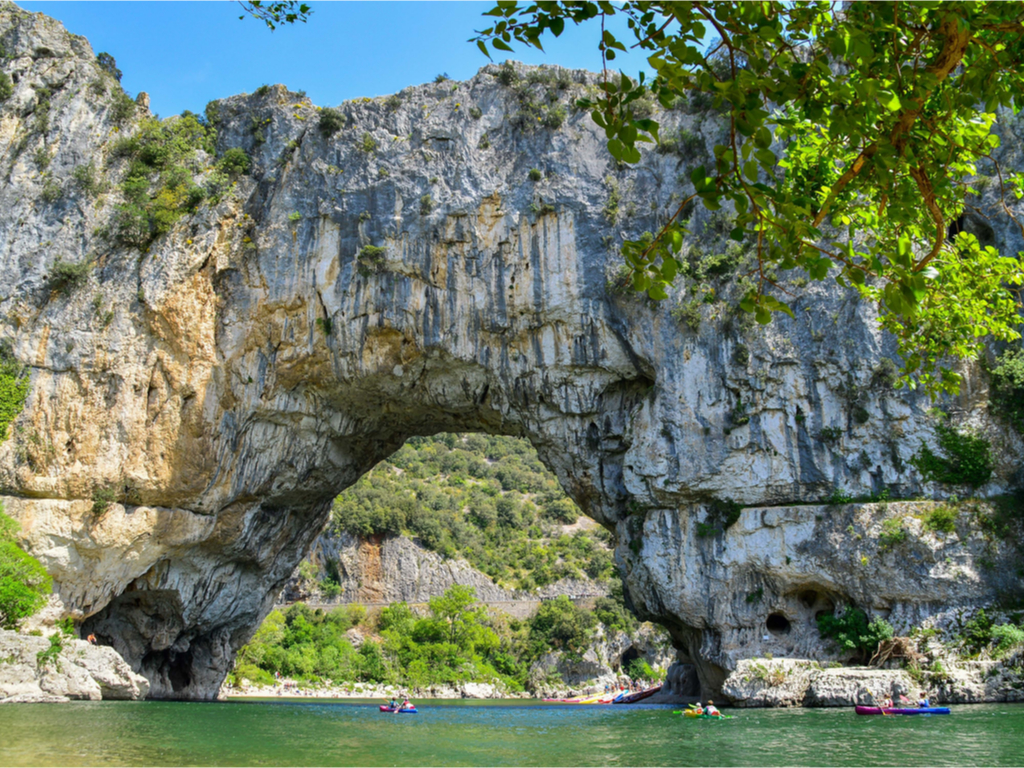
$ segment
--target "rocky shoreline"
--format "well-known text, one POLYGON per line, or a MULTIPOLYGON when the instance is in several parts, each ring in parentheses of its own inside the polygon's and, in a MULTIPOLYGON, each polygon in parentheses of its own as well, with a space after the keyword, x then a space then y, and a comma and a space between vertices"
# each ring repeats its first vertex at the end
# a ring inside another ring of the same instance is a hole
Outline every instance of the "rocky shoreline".
POLYGON ((113 648, 96 645, 70 637, 62 638, 60 651, 51 657, 45 655, 51 647, 51 640, 47 637, 0 630, 0 703, 60 703, 75 700, 144 700, 150 689, 148 680, 134 672, 125 661, 113 648))
POLYGON ((859 705, 875 705, 888 698, 898 701, 903 697, 916 701, 917 693, 924 690, 933 705, 1024 702, 1024 650, 1002 660, 945 662, 940 672, 927 672, 914 677, 907 669, 879 669, 868 667, 831 667, 812 660, 796 659, 753 659, 741 661, 727 679, 723 688, 723 696, 735 707, 844 707, 859 705))

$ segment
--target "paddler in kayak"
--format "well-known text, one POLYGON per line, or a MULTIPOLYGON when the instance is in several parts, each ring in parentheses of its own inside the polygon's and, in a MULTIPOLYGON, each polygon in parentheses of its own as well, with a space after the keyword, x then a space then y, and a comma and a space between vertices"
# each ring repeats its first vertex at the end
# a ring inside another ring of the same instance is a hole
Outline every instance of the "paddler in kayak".
POLYGON ((721 712, 714 706, 713 701, 709 699, 708 705, 704 710, 704 714, 714 717, 722 717, 721 712))
POLYGON ((929 708, 930 704, 925 692, 921 691, 919 695, 918 708, 924 709, 925 708, 929 708))

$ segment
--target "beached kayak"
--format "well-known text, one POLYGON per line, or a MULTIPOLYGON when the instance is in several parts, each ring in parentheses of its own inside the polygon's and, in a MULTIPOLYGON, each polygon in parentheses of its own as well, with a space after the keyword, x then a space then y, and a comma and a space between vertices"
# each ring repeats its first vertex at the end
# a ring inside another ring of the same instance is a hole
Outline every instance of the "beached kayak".
POLYGON ((407 708, 393 708, 387 705, 379 705, 380 712, 406 714, 413 714, 417 713, 417 709, 415 707, 407 708))
POLYGON ((855 709, 857 715, 947 715, 951 714, 950 708, 946 707, 910 708, 886 708, 862 706, 856 706, 855 709))
POLYGON ((612 703, 617 704, 628 704, 637 702, 647 698, 660 691, 662 687, 661 684, 653 687, 637 692, 627 694, 623 696, 615 698, 612 703))

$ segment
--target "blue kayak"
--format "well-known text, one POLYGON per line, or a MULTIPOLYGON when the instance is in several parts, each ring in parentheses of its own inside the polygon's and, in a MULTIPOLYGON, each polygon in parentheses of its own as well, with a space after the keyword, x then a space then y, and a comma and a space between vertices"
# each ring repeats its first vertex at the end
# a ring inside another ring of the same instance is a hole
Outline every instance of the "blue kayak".
POLYGON ((393 708, 386 705, 379 705, 380 712, 406 714, 416 714, 417 710, 415 706, 408 708, 393 708))

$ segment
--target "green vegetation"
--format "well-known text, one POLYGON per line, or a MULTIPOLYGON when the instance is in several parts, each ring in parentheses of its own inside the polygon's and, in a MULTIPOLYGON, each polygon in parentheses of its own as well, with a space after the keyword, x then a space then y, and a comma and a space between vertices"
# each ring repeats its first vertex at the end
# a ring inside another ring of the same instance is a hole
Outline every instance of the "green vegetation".
POLYGON ((997 625, 984 609, 980 609, 973 617, 964 624, 958 638, 961 650, 969 657, 976 657, 984 653, 994 658, 998 658, 1006 654, 1011 648, 1024 644, 1024 628, 1015 624, 1006 623, 997 625))
POLYGON ((250 159, 243 149, 239 148, 229 148, 224 154, 218 162, 218 169, 222 172, 230 176, 244 175, 249 171, 251 164, 250 159))
POLYGON ((818 433, 818 438, 821 442, 829 444, 834 444, 840 440, 844 431, 841 427, 833 426, 829 427, 823 427, 818 433))
POLYGON ((368 277, 372 274, 380 272, 384 267, 386 250, 384 246, 365 245, 359 251, 356 258, 358 274, 363 277, 368 277))
POLYGON ((0 504, 0 629, 16 629, 20 622, 43 606, 51 589, 51 579, 41 564, 17 545, 15 536, 19 527, 18 523, 4 513, 0 504))
POLYGON ((427 216, 433 211, 434 203, 432 196, 428 193, 423 195, 420 199, 419 204, 419 211, 421 216, 427 216))
POLYGON ((700 133, 692 131, 684 127, 680 127, 677 131, 663 134, 657 150, 662 153, 677 155, 686 160, 692 160, 704 154, 706 150, 704 139, 700 133))
POLYGON ((373 154, 378 148, 378 143, 369 132, 365 132, 362 136, 360 140, 356 145, 357 149, 367 154, 373 154))
POLYGON ((29 391, 30 381, 27 368, 16 359, 6 343, 0 343, 0 442, 6 439, 9 425, 21 412, 29 391))
POLYGON ((318 127, 321 134, 325 139, 331 137, 345 126, 346 120, 345 115, 336 109, 330 108, 324 108, 320 112, 318 127))
POLYGON ((115 57, 106 52, 101 52, 95 56, 97 65, 116 80, 120 82, 122 78, 122 71, 117 67, 115 57))
POLYGON ((898 518, 889 518, 883 521, 879 538, 879 547, 883 552, 892 550, 898 545, 906 541, 908 534, 902 519, 898 518))
POLYGON ((72 173, 72 179, 76 187, 88 197, 93 197, 98 194, 103 190, 103 183, 98 180, 96 169, 93 163, 89 162, 90 163, 76 166, 72 173))
POLYGON ((112 503, 117 502, 117 493, 113 488, 107 487, 101 487, 95 489, 92 496, 93 500, 92 512, 94 516, 98 517, 104 514, 112 503))
POLYGON ((145 248, 157 237, 169 230, 177 219, 195 210, 211 191, 195 182, 194 176, 206 170, 199 153, 213 156, 214 131, 205 125, 192 113, 185 114, 162 122, 155 119, 145 120, 135 134, 120 139, 111 149, 112 156, 126 158, 130 163, 120 188, 126 201, 116 207, 113 225, 114 238, 123 245, 145 248))
POLYGON ((988 482, 993 472, 993 463, 990 442, 982 436, 960 431, 944 424, 936 424, 939 446, 946 456, 936 455, 923 441, 919 451, 910 461, 921 472, 925 480, 958 486, 979 487, 988 482))
POLYGON ((63 190, 59 182, 51 177, 47 177, 44 182, 43 188, 41 192, 40 197, 44 202, 52 204, 60 200, 63 196, 63 190))
POLYGON ((548 128, 554 130, 560 128, 568 116, 566 109, 560 102, 561 94, 572 86, 572 81, 567 71, 557 68, 541 67, 528 71, 525 77, 521 77, 511 62, 505 62, 500 68, 496 78, 498 82, 510 89, 517 103, 517 110, 511 116, 510 122, 516 128, 525 132, 530 132, 540 127, 548 128))
POLYGON ((93 265, 91 261, 71 262, 58 258, 51 269, 48 278, 51 289, 67 295, 86 284, 92 271, 93 265))
POLYGON ((0 72, 0 103, 4 102, 13 95, 14 88, 13 87, 13 83, 10 77, 5 72, 0 72))
POLYGON ((119 88, 115 88, 112 95, 112 100, 110 106, 110 112, 111 118, 118 126, 125 126, 135 117, 137 110, 137 104, 129 95, 119 88))
POLYGON ((529 177, 530 181, 537 182, 541 181, 543 178, 543 173, 539 169, 533 168, 529 171, 529 177))
POLYGON ((1009 349, 997 358, 996 365, 991 372, 991 390, 990 409, 1008 422, 1019 432, 1024 434, 1024 349, 1009 349))
POLYGON ((825 500, 825 503, 832 506, 852 503, 854 500, 853 496, 843 489, 838 487, 835 487, 831 495, 825 500))
POLYGON ((407 533, 446 557, 462 557, 504 586, 522 589, 541 587, 568 576, 607 580, 615 572, 607 543, 610 535, 602 528, 564 533, 561 525, 575 521, 580 512, 564 494, 554 477, 540 462, 534 449, 524 440, 507 437, 444 434, 428 438, 414 438, 334 500, 333 527, 360 535, 407 533))
POLYGON ((924 529, 930 531, 939 533, 950 534, 956 532, 956 523, 959 513, 955 506, 943 504, 931 509, 922 516, 922 520, 924 529))
POLYGON ((679 304, 670 311, 671 317, 681 324, 687 326, 691 331, 695 332, 699 331, 701 320, 701 307, 703 303, 700 299, 695 298, 679 304))
MULTIPOLYGON (((536 614, 528 620, 518 620, 499 613, 490 613, 476 599, 473 587, 455 586, 429 601, 426 612, 400 601, 382 609, 374 624, 367 626, 365 609, 358 605, 340 606, 328 612, 311 609, 300 603, 270 614, 249 643, 239 652, 230 680, 246 679, 256 683, 273 684, 275 672, 290 678, 311 682, 392 684, 407 687, 422 687, 475 681, 503 684, 510 691, 522 691, 529 680, 530 665, 543 654, 558 649, 571 658, 578 658, 589 645, 598 622, 607 617, 619 622, 615 629, 631 627, 621 603, 609 597, 595 613, 579 607, 564 596, 542 603, 536 614), (365 639, 357 650, 344 633, 358 624, 365 639)), ((658 674, 648 666, 639 670, 650 673, 648 679, 658 674)))
MULTIPOLYGON (((769 1, 761 3, 498 3, 484 14, 488 26, 474 38, 483 53, 513 51, 513 43, 538 48, 572 24, 581 26, 613 70, 617 53, 639 47, 652 78, 611 77, 578 102, 605 134, 610 155, 620 163, 639 164, 643 148, 657 145, 662 126, 654 117, 653 100, 668 110, 685 101, 693 111, 715 110, 724 116, 710 162, 686 168, 685 185, 707 209, 736 211, 732 240, 746 244, 757 266, 731 270, 755 276, 739 307, 767 324, 777 311, 792 315, 790 292, 778 290, 774 272, 800 269, 809 280, 833 279, 878 305, 880 326, 894 334, 904 366, 904 383, 941 393, 959 389, 955 360, 975 358, 990 338, 1005 341, 1021 338, 1018 289, 1024 282, 1020 256, 1001 254, 967 232, 948 238, 949 224, 963 213, 974 190, 978 165, 998 143, 997 118, 1024 105, 1024 47, 1019 45, 1021 21, 1018 3, 983 2, 830 4, 769 1), (620 22, 626 39, 611 31, 620 22)), ((663 300, 679 274, 689 223, 681 205, 648 246, 628 240, 623 249, 634 289, 663 300)), ((540 121, 529 106, 540 102, 512 65, 502 65, 495 77, 522 98, 523 129, 540 121)), ((1009 169, 999 175, 1017 195, 1024 193, 1024 173, 1009 169)))
POLYGON ((826 614, 817 619, 819 633, 824 638, 832 640, 842 652, 855 653, 861 660, 866 661, 876 652, 879 643, 894 636, 893 627, 883 619, 875 619, 869 622, 865 612, 857 608, 850 608, 841 616, 826 614))

